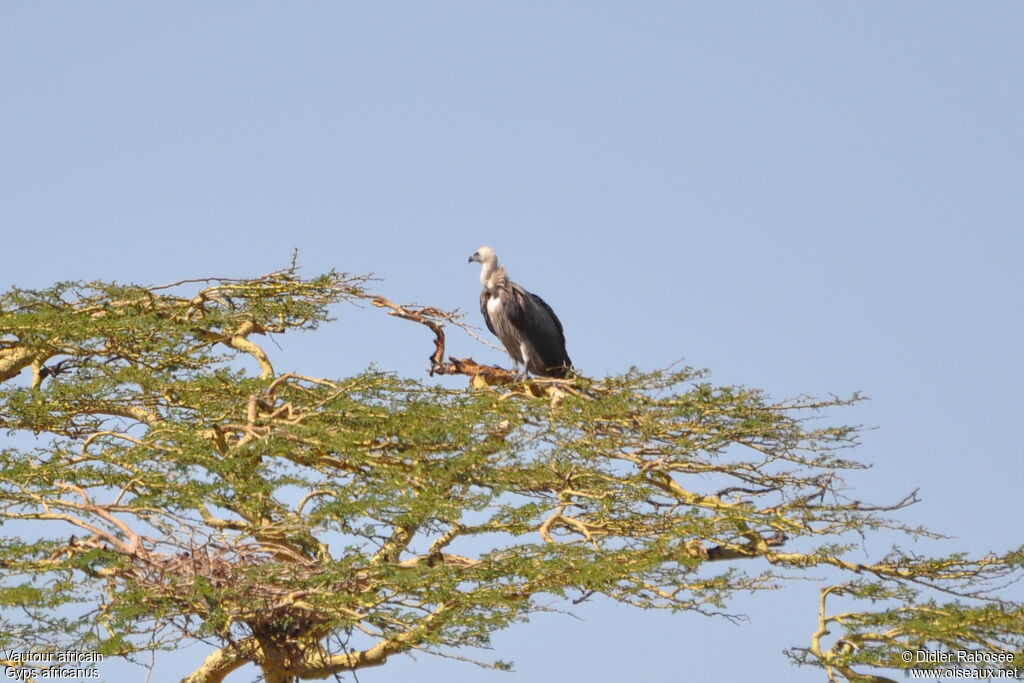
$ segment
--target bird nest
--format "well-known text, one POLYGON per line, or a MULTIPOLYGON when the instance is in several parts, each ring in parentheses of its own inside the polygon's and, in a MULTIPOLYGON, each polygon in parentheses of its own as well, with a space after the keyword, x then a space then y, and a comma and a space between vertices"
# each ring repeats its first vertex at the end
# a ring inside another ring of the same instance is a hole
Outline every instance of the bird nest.
POLYGON ((118 571, 118 575, 151 600, 174 604, 178 615, 208 619, 216 612, 227 618, 227 625, 246 624, 254 635, 278 640, 311 633, 337 621, 340 615, 318 601, 316 605, 306 599, 312 595, 355 595, 366 591, 368 580, 354 576, 338 581, 323 581, 324 567, 313 559, 283 561, 261 548, 218 547, 212 543, 175 554, 147 551, 135 552, 130 565, 118 571))

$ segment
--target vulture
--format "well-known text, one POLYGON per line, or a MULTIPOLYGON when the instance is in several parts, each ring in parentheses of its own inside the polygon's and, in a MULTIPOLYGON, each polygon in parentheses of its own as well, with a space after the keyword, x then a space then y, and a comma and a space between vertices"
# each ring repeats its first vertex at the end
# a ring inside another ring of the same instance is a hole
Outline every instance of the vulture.
POLYGON ((520 364, 525 367, 524 378, 528 372, 538 376, 565 378, 572 363, 567 353, 562 325, 550 306, 542 299, 509 280, 504 268, 500 267, 496 254, 490 247, 482 246, 468 260, 482 264, 480 279, 483 288, 480 298, 481 311, 489 330, 498 337, 513 360, 518 373, 520 364))

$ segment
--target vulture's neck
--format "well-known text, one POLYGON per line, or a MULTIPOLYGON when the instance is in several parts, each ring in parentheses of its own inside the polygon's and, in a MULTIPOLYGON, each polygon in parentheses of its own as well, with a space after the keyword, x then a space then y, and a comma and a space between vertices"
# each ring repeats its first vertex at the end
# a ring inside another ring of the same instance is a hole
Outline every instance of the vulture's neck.
POLYGON ((505 285, 507 281, 507 277, 504 268, 500 267, 496 259, 495 260, 484 263, 481 271, 480 280, 482 285, 488 292, 493 293, 499 288, 505 285))

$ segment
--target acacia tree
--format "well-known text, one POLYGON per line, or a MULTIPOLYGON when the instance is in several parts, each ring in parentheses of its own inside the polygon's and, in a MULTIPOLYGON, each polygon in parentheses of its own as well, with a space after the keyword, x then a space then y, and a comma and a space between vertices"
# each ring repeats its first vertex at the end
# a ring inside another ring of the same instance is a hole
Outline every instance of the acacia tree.
POLYGON ((858 399, 774 401, 758 390, 715 386, 693 369, 627 373, 613 378, 519 382, 507 371, 445 356, 445 329, 460 324, 451 313, 401 306, 367 292, 365 279, 333 273, 304 280, 292 269, 249 280, 192 280, 156 288, 104 283, 62 283, 43 291, 10 290, 0 300, 0 424, 13 439, 0 453, 0 523, 5 524, 0 571, 0 648, 17 651, 89 650, 126 658, 203 639, 217 647, 184 681, 216 683, 251 661, 270 683, 321 678, 383 663, 393 654, 413 650, 449 655, 487 643, 491 633, 523 619, 553 597, 576 603, 601 596, 639 607, 725 614, 735 592, 761 590, 815 571, 841 576, 808 611, 810 642, 788 652, 795 662, 823 667, 831 680, 882 681, 878 668, 903 668, 902 650, 971 648, 1020 653, 1024 620, 1021 606, 989 590, 1019 575, 1022 551, 983 557, 922 557, 896 550, 870 564, 846 559, 861 537, 879 531, 931 535, 889 520, 887 513, 915 502, 914 494, 890 505, 872 506, 845 495, 841 474, 865 467, 844 455, 858 437, 851 426, 817 426, 810 418, 858 399), (255 337, 314 330, 327 319, 330 304, 365 301, 434 331, 431 372, 468 375, 470 388, 452 389, 373 370, 339 380, 280 372, 255 337), (841 597, 870 600, 871 610, 831 614, 829 601, 841 597))

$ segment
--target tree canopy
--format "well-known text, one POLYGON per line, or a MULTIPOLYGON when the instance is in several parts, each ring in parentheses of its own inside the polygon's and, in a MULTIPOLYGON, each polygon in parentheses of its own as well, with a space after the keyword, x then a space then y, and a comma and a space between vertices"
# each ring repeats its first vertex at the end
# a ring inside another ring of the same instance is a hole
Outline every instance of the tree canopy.
POLYGON ((684 610, 731 617, 736 593, 771 589, 812 572, 829 578, 818 605, 808 605, 808 640, 787 651, 796 663, 821 667, 833 681, 884 681, 884 671, 905 668, 904 652, 916 650, 1010 652, 1012 661, 972 666, 1021 667, 1024 610, 998 590, 1021 575, 1024 548, 983 556, 927 557, 897 547, 870 563, 850 559, 870 534, 938 536, 892 519, 916 497, 876 505, 857 499, 846 489, 843 474, 867 467, 852 456, 859 430, 822 423, 860 397, 776 400, 756 389, 714 385, 704 372, 686 368, 629 372, 616 377, 518 381, 509 372, 446 355, 445 330, 461 324, 454 314, 432 308, 402 306, 369 292, 367 278, 332 273, 304 280, 294 268, 253 279, 193 279, 159 287, 71 281, 38 291, 12 289, 0 298, 0 425, 10 438, 0 453, 0 609, 0 649, 41 652, 74 649, 130 658, 202 639, 217 646, 185 681, 217 683, 250 662, 272 683, 337 676, 411 649, 458 657, 556 599, 570 605, 601 596, 644 609, 684 610), (453 388, 372 369, 344 379, 282 372, 257 338, 316 330, 339 302, 365 302, 434 331, 431 372, 469 376, 467 388, 453 388))

